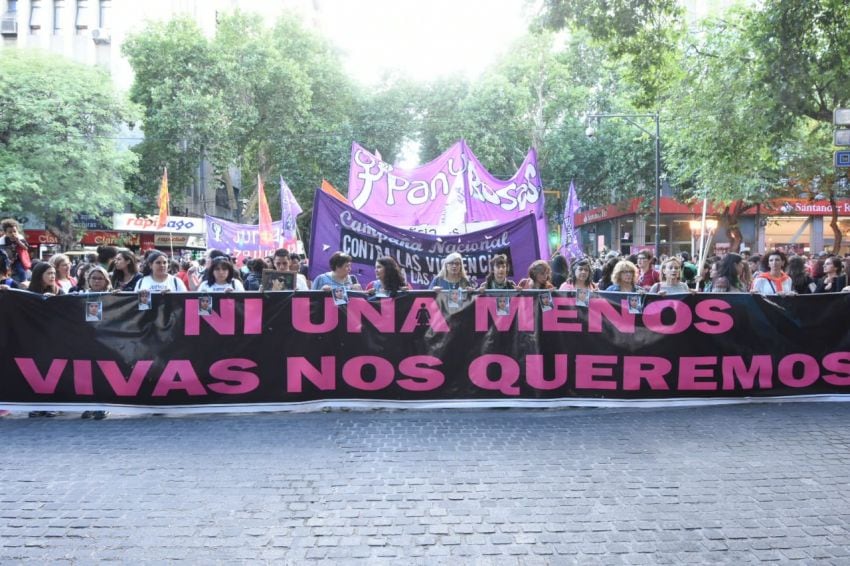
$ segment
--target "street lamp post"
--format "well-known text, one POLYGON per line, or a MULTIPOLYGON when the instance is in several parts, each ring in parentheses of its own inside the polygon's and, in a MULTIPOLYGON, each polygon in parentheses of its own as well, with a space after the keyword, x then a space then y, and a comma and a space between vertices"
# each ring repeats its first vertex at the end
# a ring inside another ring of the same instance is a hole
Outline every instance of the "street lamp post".
MULTIPOLYGON (((655 231, 654 238, 656 256, 660 255, 660 246, 661 242, 660 233, 660 204, 661 194, 660 171, 660 124, 659 115, 656 111, 655 113, 639 114, 606 113, 600 114, 591 114, 587 115, 587 119, 619 118, 629 123, 648 135, 652 136, 654 140, 655 158, 655 204, 654 208, 655 222, 655 231), (652 118, 655 125, 655 129, 654 133, 631 119, 633 118, 652 118)), ((591 138, 596 134, 594 127, 588 127, 586 131, 586 135, 591 138)))

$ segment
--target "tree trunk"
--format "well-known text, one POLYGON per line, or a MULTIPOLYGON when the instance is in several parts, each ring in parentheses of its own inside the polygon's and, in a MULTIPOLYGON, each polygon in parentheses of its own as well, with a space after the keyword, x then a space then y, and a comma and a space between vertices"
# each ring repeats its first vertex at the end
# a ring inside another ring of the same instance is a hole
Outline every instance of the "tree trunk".
MULTIPOLYGON (((832 228, 834 237, 834 243, 832 253, 839 254, 840 252, 843 236, 838 221, 838 208, 834 191, 830 190, 829 193, 829 200, 831 207, 831 218, 830 227, 832 228)), ((814 253, 821 250, 810 250, 814 253)))
POLYGON ((237 207, 237 203, 234 190, 233 183, 228 167, 225 167, 222 175, 225 185, 229 208, 233 212, 239 217, 241 215, 241 211, 237 207))
POLYGON ((741 211, 744 209, 742 201, 737 201, 724 209, 723 215, 726 225, 726 234, 730 244, 730 251, 737 253, 740 249, 740 245, 742 241, 742 235, 739 222, 741 211))
POLYGON ((70 211, 66 211, 64 215, 57 217, 56 222, 46 222, 45 227, 59 238, 61 249, 67 251, 76 246, 79 242, 80 237, 78 233, 77 227, 72 223, 70 211))

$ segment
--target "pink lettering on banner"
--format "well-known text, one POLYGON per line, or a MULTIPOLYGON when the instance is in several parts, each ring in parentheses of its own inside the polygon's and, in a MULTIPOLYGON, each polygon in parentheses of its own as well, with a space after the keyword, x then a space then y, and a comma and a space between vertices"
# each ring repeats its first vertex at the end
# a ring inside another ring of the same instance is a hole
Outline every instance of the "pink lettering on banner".
POLYGON ((585 389, 617 390, 617 380, 609 379, 598 379, 601 378, 611 378, 613 375, 613 368, 617 363, 619 357, 615 356, 578 355, 576 358, 576 389, 585 389))
POLYGON ((174 391, 183 391, 189 395, 194 396, 203 396, 207 394, 206 390, 200 381, 191 363, 189 360, 171 360, 167 364, 160 377, 152 394, 155 397, 163 397, 174 391))
POLYGON ((314 366, 304 357, 291 357, 287 358, 287 392, 294 393, 299 393, 303 392, 303 380, 304 378, 321 391, 331 391, 335 389, 336 385, 335 373, 336 369, 336 361, 334 356, 322 356, 320 362, 321 369, 318 369, 314 366))
POLYGON ((672 363, 665 358, 650 356, 625 356, 623 363, 623 389, 627 391, 640 391, 642 387, 642 382, 645 382, 649 389, 655 391, 666 391, 670 389, 665 377, 672 371, 672 363))
POLYGON ((823 362, 824 371, 835 372, 835 373, 824 374, 822 377, 827 383, 837 386, 850 386, 850 352, 835 352, 824 357, 823 362))
POLYGON ((722 358, 722 390, 736 390, 738 383, 743 390, 754 389, 757 378, 759 389, 766 390, 772 388, 773 366, 771 355, 754 355, 748 368, 742 356, 726 356, 722 358))
POLYGON ((567 297, 553 296, 552 303, 553 309, 541 313, 542 327, 544 331, 561 332, 582 332, 582 325, 578 322, 566 322, 570 320, 578 320, 578 311, 575 305, 576 298, 572 297, 567 297))
POLYGON ((700 357, 688 357, 680 358, 679 371, 678 389, 682 391, 713 391, 718 389, 718 384, 714 378, 717 361, 717 356, 704 356, 700 357), (713 381, 700 381, 699 378, 711 378, 713 381))
POLYGON ((430 391, 438 388, 444 384, 445 380, 444 374, 440 371, 432 368, 440 366, 444 363, 434 356, 422 355, 418 356, 413 356, 403 359, 399 365, 399 371, 406 377, 398 380, 398 385, 406 390, 415 392, 430 391))
POLYGON ((72 364, 73 366, 74 386, 76 395, 90 395, 88 396, 94 395, 92 375, 92 362, 89 360, 74 360, 72 364))
POLYGON ((431 331, 436 332, 449 332, 449 327, 436 300, 430 297, 418 297, 413 300, 412 305, 404 322, 400 330, 403 333, 411 333, 419 326, 428 326, 431 331))
POLYGON ((520 390, 517 384, 520 373, 519 364, 511 357, 499 354, 487 354, 479 357, 472 361, 468 370, 470 381, 476 386, 486 390, 499 391, 506 395, 519 395, 520 390), (491 365, 498 365, 499 375, 496 380, 490 380, 488 376, 488 370, 491 365))
POLYGON ((361 322, 364 318, 370 322, 379 332, 388 333, 393 333, 395 328, 395 300, 388 298, 382 299, 374 303, 363 298, 357 297, 353 297, 349 300, 347 312, 347 328, 348 332, 358 333, 362 332, 363 323, 361 322))
POLYGON ((646 328, 656 333, 668 335, 677 334, 684 332, 691 326, 692 320, 692 314, 690 309, 686 303, 676 300, 658 300, 647 304, 643 311, 643 321, 646 328), (662 320, 662 315, 664 311, 670 309, 674 316, 672 324, 665 324, 662 320))
POLYGON ((777 373, 780 381, 788 387, 799 388, 807 387, 815 383, 818 379, 820 375, 820 366, 815 358, 806 354, 792 354, 782 358, 779 363, 777 373), (795 370, 798 365, 802 368, 802 374, 798 377, 795 370))
POLYGON ((259 387, 260 381, 259 377, 254 373, 242 370, 257 368, 257 363, 249 359, 239 358, 218 360, 209 367, 210 377, 222 383, 212 383, 208 385, 209 390, 223 395, 233 395, 249 393, 259 387))
POLYGON ((395 376, 395 372, 393 364, 386 359, 376 356, 358 356, 349 360, 343 365, 342 374, 343 379, 350 386, 365 391, 376 391, 384 389, 393 383, 395 376), (371 366, 374 370, 374 378, 367 380, 364 377, 364 370, 367 366, 371 366))
POLYGON ((244 299, 243 307, 244 309, 244 335, 258 335, 262 334, 263 313, 263 299, 244 299))
POLYGON ((544 356, 535 354, 526 356, 525 364, 526 366, 526 380, 529 386, 539 390, 553 390, 562 387, 566 384, 568 376, 568 356, 565 354, 556 354, 554 357, 554 371, 551 377, 546 377, 544 371, 544 356))
POLYGON ((218 308, 212 310, 207 316, 201 316, 199 312, 199 300, 195 298, 186 300, 184 305, 185 319, 185 336, 198 336, 200 333, 200 320, 202 319, 220 335, 229 336, 235 335, 236 322, 235 317, 235 299, 220 299, 218 302, 218 308))
POLYGON ((528 297, 512 296, 510 302, 507 315, 500 315, 497 311, 497 298, 493 296, 480 296, 474 301, 475 311, 475 331, 480 332, 487 331, 491 326, 502 332, 510 331, 516 319, 517 323, 517 330, 521 332, 534 332, 534 297, 528 297))
POLYGON ((311 298, 301 297, 292 298, 292 326, 299 332, 310 334, 320 334, 329 332, 335 329, 338 324, 339 315, 338 310, 331 297, 325 297, 321 311, 323 316, 322 322, 314 323, 311 318, 311 298))
POLYGON ((144 378, 152 366, 154 361, 148 360, 141 360, 136 363, 131 371, 130 376, 126 377, 121 371, 117 363, 113 361, 105 360, 96 362, 98 366, 113 390, 117 396, 124 397, 131 397, 137 395, 143 382, 144 378))
POLYGON ((598 333, 603 331, 602 321, 606 320, 619 331, 625 333, 634 334, 635 330, 635 315, 628 312, 628 303, 626 299, 621 299, 619 308, 609 303, 607 299, 593 298, 589 300, 588 319, 588 331, 598 333))
POLYGON ((68 363, 68 359, 54 359, 51 363, 46 375, 43 376, 32 358, 14 358, 17 366, 35 394, 52 394, 55 392, 58 382, 68 363))
POLYGON ((729 311, 732 307, 728 302, 718 299, 709 299, 700 301, 696 304, 695 313, 696 317, 703 321, 694 324, 695 328, 704 334, 710 335, 715 334, 722 334, 732 330, 734 324, 734 320, 730 313, 722 311, 729 311))

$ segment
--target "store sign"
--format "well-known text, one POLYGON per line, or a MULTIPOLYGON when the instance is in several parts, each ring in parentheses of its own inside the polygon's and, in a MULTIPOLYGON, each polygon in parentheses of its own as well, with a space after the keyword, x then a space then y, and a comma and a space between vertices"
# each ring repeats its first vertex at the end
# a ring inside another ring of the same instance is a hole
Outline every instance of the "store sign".
POLYGON ((153 232, 163 234, 195 234, 200 235, 205 233, 205 224, 203 218, 176 216, 169 216, 166 225, 161 228, 157 228, 157 218, 153 216, 145 216, 139 217, 133 214, 122 213, 113 215, 113 228, 118 231, 147 232, 153 232))
POLYGON ((93 230, 85 233, 79 242, 84 245, 95 246, 103 245, 120 246, 139 246, 139 235, 126 232, 120 232, 104 230, 93 230))
POLYGON ((204 238, 199 236, 179 235, 154 234, 154 245, 160 247, 166 247, 171 246, 175 247, 202 248, 206 247, 204 238))

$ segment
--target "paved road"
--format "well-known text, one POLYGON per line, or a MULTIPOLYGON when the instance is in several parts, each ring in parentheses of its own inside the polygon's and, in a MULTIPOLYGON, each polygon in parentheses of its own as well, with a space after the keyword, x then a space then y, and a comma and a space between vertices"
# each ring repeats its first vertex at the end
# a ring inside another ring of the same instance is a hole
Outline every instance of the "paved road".
POLYGON ((172 562, 201 563, 266 562, 280 564, 649 564, 789 562, 850 565, 850 403, 799 403, 668 409, 466 410, 111 418, 97 423, 68 416, 52 419, 0 418, 0 563, 172 562))

